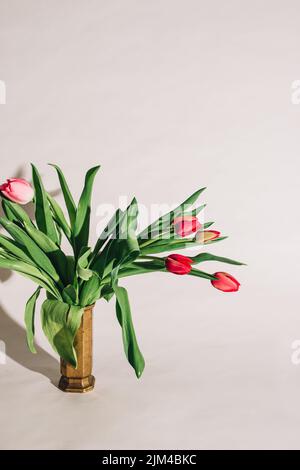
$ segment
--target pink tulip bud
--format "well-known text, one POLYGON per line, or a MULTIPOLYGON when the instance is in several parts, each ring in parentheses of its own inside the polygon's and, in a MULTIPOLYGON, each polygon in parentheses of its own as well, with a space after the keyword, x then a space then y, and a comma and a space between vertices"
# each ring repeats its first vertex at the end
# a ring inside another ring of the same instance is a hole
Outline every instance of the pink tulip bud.
POLYGON ((216 280, 212 280, 211 283, 215 288, 224 292, 234 292, 239 290, 240 283, 232 276, 229 274, 225 272, 216 272, 213 276, 217 278, 216 280))
POLYGON ((191 234, 196 232, 201 228, 201 224, 196 216, 180 216, 182 217, 177 217, 173 220, 173 224, 175 229, 176 234, 182 237, 185 237, 191 235, 191 234))
POLYGON ((196 235, 196 241, 200 243, 204 243, 211 240, 215 239, 219 237, 221 233, 219 231, 213 230, 206 230, 202 231, 199 231, 196 235))
POLYGON ((4 184, 0 185, 0 190, 3 196, 10 200, 19 204, 24 205, 31 201, 34 196, 34 192, 32 187, 26 180, 18 178, 9 178, 4 184))
POLYGON ((178 275, 182 275, 187 274, 190 272, 192 268, 191 264, 193 261, 189 258, 185 256, 178 254, 172 254, 174 255, 170 255, 166 258, 165 263, 166 269, 170 272, 178 275))

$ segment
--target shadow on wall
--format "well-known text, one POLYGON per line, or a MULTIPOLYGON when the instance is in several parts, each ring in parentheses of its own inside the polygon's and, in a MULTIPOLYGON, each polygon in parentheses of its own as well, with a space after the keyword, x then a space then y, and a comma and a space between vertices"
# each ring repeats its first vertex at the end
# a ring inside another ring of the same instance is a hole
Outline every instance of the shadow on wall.
MULTIPOLYGON (((26 343, 26 332, 8 313, 0 304, 0 339, 5 342, 7 356, 27 369, 41 374, 47 377, 53 385, 57 386, 59 375, 59 365, 58 361, 42 348, 36 345, 37 354, 30 353, 26 343)), ((0 282, 4 283, 12 276, 12 272, 8 270, 0 269, 0 282)), ((29 204, 23 207, 31 218, 34 219, 34 209, 33 204, 29 204)), ((13 177, 18 178, 24 177, 24 167, 20 166, 14 174, 13 177)), ((49 193, 53 196, 56 196, 60 191, 56 190, 49 193)), ((0 208, 0 214, 2 217, 3 213, 2 208, 0 208)))
POLYGON ((0 332, 1 340, 5 342, 6 355, 27 369, 41 374, 47 377, 53 385, 57 386, 59 375, 59 365, 58 361, 42 348, 36 345, 37 354, 34 354, 30 352, 27 346, 25 329, 20 326, 7 312, 0 304, 0 332))

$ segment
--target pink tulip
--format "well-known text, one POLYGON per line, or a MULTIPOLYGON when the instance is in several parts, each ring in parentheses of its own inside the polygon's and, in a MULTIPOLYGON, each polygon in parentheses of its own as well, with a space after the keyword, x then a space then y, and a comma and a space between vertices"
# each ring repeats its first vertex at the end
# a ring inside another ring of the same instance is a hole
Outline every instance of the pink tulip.
POLYGON ((166 269, 170 272, 178 275, 182 275, 187 274, 191 271, 192 267, 191 264, 193 261, 189 258, 185 256, 178 254, 172 254, 174 255, 170 255, 166 258, 165 263, 166 269))
POLYGON ((201 224, 196 216, 180 216, 182 217, 177 217, 173 220, 173 224, 175 229, 176 234, 182 237, 185 237, 192 234, 196 232, 201 228, 201 224))
POLYGON ((232 276, 229 274, 225 272, 216 272, 213 276, 217 278, 216 280, 212 280, 211 283, 215 288, 224 292, 234 292, 239 290, 240 283, 232 276))
POLYGON ((196 241, 200 243, 204 243, 211 240, 215 239, 219 237, 221 233, 219 231, 213 230, 206 230, 202 231, 199 231, 196 235, 196 241))
POLYGON ((24 205, 31 201, 34 196, 34 192, 32 187, 26 180, 18 178, 9 178, 4 184, 0 185, 0 190, 3 196, 10 200, 19 204, 24 205))

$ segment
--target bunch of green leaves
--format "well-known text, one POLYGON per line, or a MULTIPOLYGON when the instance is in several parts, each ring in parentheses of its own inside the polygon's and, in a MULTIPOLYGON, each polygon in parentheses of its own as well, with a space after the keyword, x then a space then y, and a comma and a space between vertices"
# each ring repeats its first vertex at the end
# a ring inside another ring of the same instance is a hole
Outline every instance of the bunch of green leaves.
MULTIPOLYGON (((117 319, 121 327, 125 354, 137 377, 141 376, 145 363, 136 338, 127 291, 124 287, 119 286, 119 280, 124 277, 159 271, 166 273, 165 258, 153 255, 199 245, 195 238, 179 238, 175 236, 172 224, 173 219, 180 215, 197 215, 205 206, 192 208, 204 189, 200 189, 175 209, 154 221, 143 231, 137 235, 138 207, 135 197, 125 210, 118 209, 98 239, 94 248, 89 247, 89 236, 92 190, 95 177, 100 166, 92 167, 87 173, 78 204, 75 204, 72 194, 62 170, 57 165, 52 165, 57 173, 66 209, 66 213, 57 201, 46 191, 37 168, 32 164, 32 178, 34 190, 34 202, 35 221, 31 219, 22 207, 2 197, 2 205, 4 216, 0 218, 0 223, 8 235, 0 235, 0 267, 13 270, 37 283, 37 288, 27 302, 25 310, 25 319, 28 346, 32 352, 36 352, 34 344, 36 302, 42 289, 46 290, 46 298, 41 307, 42 328, 54 350, 71 365, 77 367, 77 360, 74 341, 85 307, 94 304, 98 299, 103 298, 108 301, 115 296, 117 319), (65 253, 61 247, 63 234, 70 244, 70 253, 65 253), (170 237, 163 236, 170 232, 170 237)), ((202 253, 192 258, 194 264, 210 260, 236 264, 241 263, 207 253, 202 253)), ((215 279, 213 275, 193 267, 189 275, 211 280, 215 279)), ((203 228, 208 228, 212 223, 206 223, 203 228)))

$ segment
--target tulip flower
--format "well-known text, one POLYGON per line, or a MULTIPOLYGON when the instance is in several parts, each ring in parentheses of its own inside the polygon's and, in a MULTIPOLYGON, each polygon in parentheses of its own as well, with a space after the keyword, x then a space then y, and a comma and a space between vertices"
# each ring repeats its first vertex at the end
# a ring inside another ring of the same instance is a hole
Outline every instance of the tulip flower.
POLYGON ((12 201, 22 205, 26 204, 32 200, 34 196, 34 192, 32 186, 26 180, 18 178, 9 178, 4 184, 0 185, 0 190, 3 196, 12 201))
POLYGON ((167 270, 172 273, 180 275, 188 274, 191 271, 192 267, 191 265, 193 261, 189 258, 185 256, 178 254, 174 254, 168 256, 165 261, 165 265, 167 270))
POLYGON ((181 237, 185 237, 191 235, 191 234, 196 232, 201 228, 201 224, 196 216, 182 216, 180 217, 176 217, 173 221, 174 228, 177 235, 181 237))
POLYGON ((212 280, 211 283, 215 288, 224 292, 234 292, 239 290, 240 283, 232 276, 229 274, 225 272, 216 272, 213 276, 217 278, 216 280, 212 280))
POLYGON ((219 231, 213 230, 206 230, 202 231, 199 231, 196 235, 196 241, 200 243, 204 243, 211 240, 215 239, 219 237, 221 233, 219 231))

